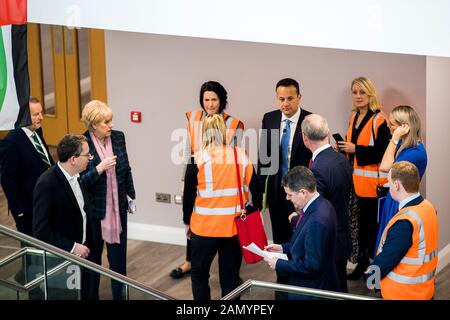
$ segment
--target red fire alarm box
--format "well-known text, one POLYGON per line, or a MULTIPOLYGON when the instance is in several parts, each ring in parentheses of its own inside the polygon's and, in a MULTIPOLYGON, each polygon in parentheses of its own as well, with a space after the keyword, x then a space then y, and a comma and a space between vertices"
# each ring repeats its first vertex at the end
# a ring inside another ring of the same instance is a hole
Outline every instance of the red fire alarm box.
POLYGON ((137 111, 132 111, 131 114, 131 122, 138 123, 142 122, 141 121, 141 112, 137 111))

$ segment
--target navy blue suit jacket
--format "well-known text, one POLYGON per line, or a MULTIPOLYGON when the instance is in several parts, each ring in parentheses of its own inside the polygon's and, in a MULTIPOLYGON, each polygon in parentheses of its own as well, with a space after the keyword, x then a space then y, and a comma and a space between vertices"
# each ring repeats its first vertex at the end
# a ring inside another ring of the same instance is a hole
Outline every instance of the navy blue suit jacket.
MULTIPOLYGON (((95 157, 89 163, 85 171, 81 173, 81 179, 91 202, 93 206, 93 219, 101 220, 105 217, 106 211, 106 173, 98 174, 96 167, 101 161, 88 132, 83 133, 87 137, 90 153, 95 157)), ((113 152, 117 157, 115 165, 118 188, 120 214, 126 217, 128 206, 126 194, 135 199, 135 191, 130 167, 127 154, 124 134, 120 131, 113 130, 111 136, 113 152)))
POLYGON ((336 211, 337 225, 336 260, 344 260, 348 259, 351 253, 352 247, 348 217, 348 205, 349 197, 352 181, 352 169, 347 158, 341 153, 336 152, 333 148, 329 147, 318 154, 309 169, 314 173, 317 183, 317 191, 325 198, 330 201, 336 211))
MULTIPOLYGON (((39 177, 34 192, 33 231, 33 235, 37 238, 67 251, 71 251, 75 242, 82 243, 83 233, 83 221, 81 212, 77 201, 70 185, 63 173, 56 164, 39 177)), ((88 219, 90 218, 92 209, 81 182, 80 185, 85 203, 84 210, 88 219)), ((87 240, 90 235, 90 224, 87 220, 86 233, 87 240)))
MULTIPOLYGON (((282 188, 280 184, 281 179, 278 176, 279 166, 275 166, 272 161, 266 162, 273 157, 275 157, 279 164, 281 148, 279 148, 280 138, 280 127, 282 116, 280 109, 264 114, 261 130, 265 130, 261 136, 260 146, 259 150, 260 154, 258 158, 258 173, 260 176, 260 181, 263 191, 266 177, 267 176, 261 169, 273 166, 277 170, 270 173, 267 198, 269 203, 273 205, 279 191, 282 188), (277 137, 277 145, 278 154, 272 156, 272 136, 277 137)), ((312 156, 311 151, 305 147, 302 137, 301 130, 301 124, 305 117, 312 113, 301 108, 301 112, 299 118, 296 128, 292 145, 290 161, 290 168, 297 166, 308 166, 310 160, 312 156)))
POLYGON ((335 256, 336 230, 336 213, 331 203, 320 195, 316 200, 313 201, 307 209, 291 239, 288 243, 282 245, 283 252, 287 254, 289 261, 277 259, 276 268, 277 272, 289 274, 289 282, 291 285, 335 291, 339 291, 339 285, 334 256, 335 256))
MULTIPOLYGON (((10 131, 0 144, 0 162, 1 184, 7 198, 9 208, 15 217, 22 213, 31 219, 33 208, 33 191, 36 183, 41 174, 48 169, 48 165, 42 161, 36 149, 23 130, 19 128, 10 131)), ((37 132, 49 156, 52 166, 54 163, 42 134, 42 130, 38 128, 37 132)))

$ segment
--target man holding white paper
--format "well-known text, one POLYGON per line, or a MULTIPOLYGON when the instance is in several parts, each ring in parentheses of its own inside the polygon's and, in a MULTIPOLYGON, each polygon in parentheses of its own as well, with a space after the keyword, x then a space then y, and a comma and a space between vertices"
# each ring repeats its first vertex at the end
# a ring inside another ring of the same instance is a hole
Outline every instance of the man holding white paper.
MULTIPOLYGON (((321 196, 316 189, 316 180, 313 173, 305 167, 299 166, 290 170, 281 180, 286 193, 286 198, 292 202, 299 216, 297 227, 289 242, 284 244, 272 244, 265 247, 266 251, 287 254, 289 260, 283 260, 277 257, 264 258, 270 267, 278 272, 289 274, 289 285, 336 291, 340 290, 336 267, 334 262, 337 227, 335 210, 330 202, 321 196)), ((299 295, 289 294, 288 299, 299 299, 299 295)))

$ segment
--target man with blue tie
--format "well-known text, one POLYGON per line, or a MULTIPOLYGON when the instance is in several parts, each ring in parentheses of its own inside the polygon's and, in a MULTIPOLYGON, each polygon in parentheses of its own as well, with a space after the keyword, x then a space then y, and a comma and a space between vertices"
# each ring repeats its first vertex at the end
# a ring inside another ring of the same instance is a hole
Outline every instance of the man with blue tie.
MULTIPOLYGON (((335 264, 335 251, 337 227, 336 213, 331 203, 317 192, 316 181, 313 173, 304 166, 299 166, 290 170, 282 179, 282 184, 287 195, 287 199, 291 201, 299 215, 298 226, 290 240, 282 244, 271 244, 265 247, 267 251, 287 254, 289 260, 284 260, 274 257, 265 259, 271 268, 280 273, 288 274, 289 278, 288 284, 297 286, 334 291, 340 291, 340 287, 335 264)), ((289 294, 288 299, 306 298, 293 294, 289 294)))
MULTIPOLYGON (((276 98, 279 109, 265 114, 263 118, 258 161, 258 173, 260 177, 260 183, 264 186, 267 180, 266 198, 270 214, 273 239, 274 243, 283 243, 288 242, 292 235, 292 230, 289 222, 288 217, 294 210, 292 203, 286 200, 286 194, 284 190, 281 186, 281 179, 286 174, 289 169, 300 165, 307 166, 310 160, 312 155, 311 151, 306 148, 303 142, 301 132, 301 122, 310 112, 307 111, 300 107, 301 96, 298 82, 290 78, 286 78, 279 81, 276 86, 276 98), (273 142, 280 142, 275 144, 273 142)), ((288 275, 277 272, 277 282, 287 284, 289 279, 288 275)))
POLYGON ((1 142, 0 147, 0 162, 1 184, 8 202, 8 206, 16 223, 17 230, 31 236, 32 232, 33 190, 37 180, 41 174, 54 164, 46 143, 42 134, 43 109, 41 104, 38 99, 34 97, 30 97, 29 104, 32 123, 30 126, 11 130, 1 142))

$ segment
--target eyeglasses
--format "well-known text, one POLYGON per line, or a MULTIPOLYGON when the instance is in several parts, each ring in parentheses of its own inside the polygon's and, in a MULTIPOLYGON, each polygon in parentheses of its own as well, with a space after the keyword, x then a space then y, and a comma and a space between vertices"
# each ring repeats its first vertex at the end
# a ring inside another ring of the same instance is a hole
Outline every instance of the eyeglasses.
POLYGON ((91 160, 95 157, 90 153, 86 153, 88 154, 81 154, 77 156, 89 157, 87 158, 90 160, 91 160))

